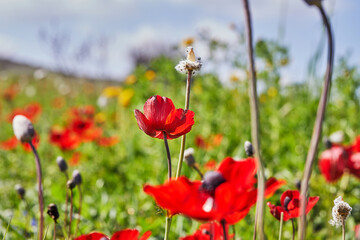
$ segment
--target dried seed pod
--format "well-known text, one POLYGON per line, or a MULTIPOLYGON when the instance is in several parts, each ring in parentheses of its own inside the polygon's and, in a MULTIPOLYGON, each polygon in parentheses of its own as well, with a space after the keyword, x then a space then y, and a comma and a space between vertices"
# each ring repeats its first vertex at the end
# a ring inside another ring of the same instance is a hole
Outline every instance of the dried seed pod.
POLYGON ((59 219, 59 213, 56 205, 52 203, 50 204, 49 204, 47 209, 47 213, 55 222, 56 224, 57 222, 58 217, 59 219))

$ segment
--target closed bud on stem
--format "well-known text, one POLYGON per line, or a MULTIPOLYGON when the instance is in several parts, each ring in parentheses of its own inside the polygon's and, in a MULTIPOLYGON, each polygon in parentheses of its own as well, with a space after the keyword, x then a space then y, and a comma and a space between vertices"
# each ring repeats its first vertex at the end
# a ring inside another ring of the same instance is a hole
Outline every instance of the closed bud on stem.
POLYGON ((195 159, 193 153, 194 155, 194 150, 193 148, 189 148, 185 150, 184 153, 185 162, 191 167, 195 165, 195 159))
POLYGON ((250 157, 254 155, 254 149, 252 143, 248 141, 245 141, 244 146, 245 152, 248 157, 250 157))
POLYGON ((21 199, 24 199, 26 191, 20 184, 16 184, 15 187, 15 189, 17 193, 21 199))
POLYGON ((35 131, 33 126, 30 120, 24 116, 22 115, 16 115, 13 119, 12 124, 14 133, 17 139, 22 142, 31 142, 33 138, 35 135, 35 131))
POLYGON ((326 148, 326 149, 330 149, 332 146, 333 145, 329 138, 325 138, 324 140, 324 144, 326 148))
POLYGON ((73 179, 73 181, 74 181, 76 185, 81 185, 82 183, 82 177, 79 171, 78 170, 74 170, 72 175, 73 179))
POLYGON ((50 204, 49 204, 47 209, 47 213, 55 222, 56 224, 57 222, 58 217, 59 219, 59 213, 56 205, 52 203, 50 204))
POLYGON ((67 185, 68 189, 72 190, 73 189, 76 187, 76 184, 74 180, 72 179, 71 179, 67 181, 67 185))
POLYGON ((56 160, 58 166, 61 172, 66 172, 68 168, 67 164, 64 158, 60 156, 58 156, 56 160))

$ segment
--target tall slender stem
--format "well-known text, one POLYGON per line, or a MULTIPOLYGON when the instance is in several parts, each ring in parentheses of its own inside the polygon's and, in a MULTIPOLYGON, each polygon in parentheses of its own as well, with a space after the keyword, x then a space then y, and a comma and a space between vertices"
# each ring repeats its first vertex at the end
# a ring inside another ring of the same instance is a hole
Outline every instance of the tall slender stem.
POLYGON ((263 220, 264 212, 264 204, 265 182, 264 170, 263 165, 261 160, 259 132, 260 132, 259 125, 259 114, 257 94, 256 72, 255 71, 254 55, 252 33, 252 28, 251 15, 248 0, 243 0, 246 24, 248 57, 249 59, 249 69, 250 77, 249 92, 251 115, 251 130, 252 142, 255 149, 255 158, 257 162, 258 167, 257 172, 258 177, 257 200, 255 220, 255 228, 254 232, 253 239, 256 239, 256 232, 259 231, 259 236, 261 240, 265 239, 264 230, 264 224, 263 220))
POLYGON ((327 32, 328 40, 328 52, 327 67, 325 76, 325 80, 319 103, 316 118, 309 149, 306 160, 304 175, 301 186, 300 210, 299 231, 299 240, 304 240, 306 235, 306 216, 305 212, 306 208, 306 199, 310 177, 311 177, 312 167, 315 157, 321 133, 327 102, 330 92, 331 81, 333 68, 334 52, 334 48, 333 37, 330 23, 323 8, 321 4, 318 7, 324 24, 327 32))
MULTIPOLYGON (((180 176, 181 172, 184 155, 186 138, 186 135, 183 135, 181 141, 180 151, 178 163, 177 169, 175 177, 177 178, 180 176)), ((187 78, 186 90, 185 105, 185 110, 186 112, 189 108, 190 94, 190 88, 192 75, 192 71, 188 71, 187 78)))
POLYGON ((195 165, 193 165, 193 169, 198 173, 201 178, 202 179, 203 179, 203 175, 199 168, 195 165))
POLYGON ((169 240, 169 235, 170 229, 172 218, 173 217, 166 216, 166 219, 165 232, 164 240, 169 240))
POLYGON ((80 221, 81 219, 82 202, 82 189, 80 184, 78 184, 77 187, 78 187, 79 195, 79 201, 78 212, 78 216, 76 224, 76 226, 74 235, 76 238, 78 230, 80 221))
POLYGON ((281 212, 280 223, 279 236, 279 240, 283 239, 282 238, 282 234, 283 224, 283 218, 284 214, 285 213, 281 212))
POLYGON ((343 221, 342 228, 342 240, 345 240, 345 221, 343 221))
POLYGON ((221 223, 223 231, 223 239, 226 240, 228 239, 226 231, 226 221, 225 220, 221 220, 221 223))
POLYGON ((54 229, 53 240, 56 240, 56 223, 54 220, 54 229))
POLYGON ((292 223, 292 240, 295 240, 295 228, 294 219, 291 219, 292 223))
POLYGON ((70 240, 72 239, 71 234, 72 217, 73 213, 73 191, 74 190, 70 189, 70 210, 69 221, 68 232, 68 236, 70 240))
POLYGON ((39 231, 38 235, 39 239, 40 240, 44 239, 43 238, 44 219, 43 214, 44 205, 43 200, 42 180, 42 173, 40 159, 36 149, 32 143, 31 141, 29 142, 28 142, 32 150, 35 157, 36 167, 37 172, 38 190, 39 211, 40 212, 39 231))
MULTIPOLYGON (((64 216, 64 226, 65 228, 67 224, 68 208, 68 198, 69 198, 68 194, 69 196, 67 186, 65 183, 66 191, 65 207, 64 216)), ((69 179, 69 176, 68 176, 67 172, 64 172, 64 174, 66 178, 66 184, 69 179)))
POLYGON ((169 148, 166 134, 167 133, 163 132, 164 145, 165 145, 167 155, 168 167, 168 180, 170 180, 172 175, 171 159, 170 151, 169 148))

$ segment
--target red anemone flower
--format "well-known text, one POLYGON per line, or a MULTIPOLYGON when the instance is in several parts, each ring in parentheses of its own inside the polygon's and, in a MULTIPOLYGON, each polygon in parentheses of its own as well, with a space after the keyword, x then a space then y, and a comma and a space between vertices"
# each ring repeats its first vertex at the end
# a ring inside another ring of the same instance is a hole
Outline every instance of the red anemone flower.
MULTIPOLYGON (((170 215, 179 214, 183 214, 191 218, 208 221, 220 221, 224 220, 229 224, 233 224, 239 221, 245 217, 251 208, 256 202, 257 194, 257 190, 254 186, 256 180, 254 176, 256 172, 256 164, 254 158, 248 158, 240 161, 236 161, 229 157, 225 158, 216 171, 207 172, 204 176, 203 181, 191 181, 184 177, 169 180, 163 185, 156 186, 144 185, 144 191, 153 197, 159 206, 168 210, 170 215)), ((272 195, 286 181, 270 179, 267 184, 265 194, 268 196, 272 195)))
POLYGON ((147 240, 150 236, 152 231, 148 231, 143 234, 144 235, 139 238, 140 234, 138 230, 134 229, 126 229, 114 233, 111 238, 110 238, 104 234, 97 232, 95 232, 77 237, 75 240, 147 240))
POLYGON ((17 115, 23 115, 33 122, 37 116, 41 113, 42 109, 40 104, 38 103, 32 103, 22 108, 18 108, 14 109, 12 113, 9 115, 8 120, 10 122, 12 122, 13 118, 17 115))
MULTIPOLYGON (((184 237, 180 238, 180 240, 211 240, 209 239, 218 240, 222 240, 224 239, 222 226, 218 223, 214 222, 210 222, 212 223, 208 223, 200 225, 199 229, 194 232, 194 234, 184 237)), ((233 234, 229 235, 228 232, 228 225, 226 225, 226 230, 228 238, 228 239, 232 239, 233 238, 233 234)))
POLYGON ((349 166, 347 166, 350 172, 351 173, 357 177, 360 178, 360 152, 355 152, 357 153, 352 153, 349 158, 348 165, 349 166))
POLYGON ((332 147, 324 151, 320 156, 319 162, 318 162, 320 170, 322 174, 325 178, 327 182, 333 182, 339 179, 340 179, 343 174, 347 164, 348 160, 348 155, 344 147, 337 145, 333 145, 332 147))
POLYGON ((143 113, 136 108, 134 112, 139 128, 143 131, 148 135, 155 138, 163 139, 163 133, 165 133, 168 139, 172 139, 177 138, 189 132, 194 124, 194 112, 190 110, 176 109, 171 99, 157 95, 148 99, 145 104, 143 109, 144 113, 143 113))
MULTIPOLYGON (((283 221, 286 221, 290 219, 299 217, 300 215, 300 192, 297 190, 287 190, 282 194, 281 199, 281 206, 277 206, 273 205, 269 202, 266 204, 270 207, 270 212, 276 219, 280 220, 281 216, 281 212, 283 212, 284 216, 283 217, 283 221)), ((319 198, 318 196, 314 197, 309 197, 307 204, 306 210, 306 214, 310 213, 309 212, 315 205, 318 202, 319 198)))
POLYGON ((111 136, 109 137, 101 137, 97 139, 97 144, 100 146, 106 147, 110 147, 113 146, 119 142, 119 138, 116 136, 111 136))
POLYGON ((92 119, 95 113, 95 109, 94 106, 90 105, 84 105, 86 106, 75 107, 70 110, 70 115, 77 118, 81 118, 92 119))
POLYGON ((81 142, 78 136, 74 133, 68 129, 64 129, 57 127, 53 127, 50 131, 50 143, 59 147, 63 150, 71 150, 77 148, 80 144, 81 142))

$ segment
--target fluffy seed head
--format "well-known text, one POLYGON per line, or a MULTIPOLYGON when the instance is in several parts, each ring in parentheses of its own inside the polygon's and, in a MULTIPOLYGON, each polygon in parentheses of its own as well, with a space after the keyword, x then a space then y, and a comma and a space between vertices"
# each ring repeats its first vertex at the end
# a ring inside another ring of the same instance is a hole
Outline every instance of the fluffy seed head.
POLYGON ((334 226, 338 227, 342 226, 350 215, 352 209, 348 203, 344 202, 341 196, 340 196, 334 200, 334 206, 332 209, 332 216, 334 218, 330 220, 329 223, 334 226))
POLYGON ((33 138, 35 135, 35 131, 33 126, 30 120, 24 116, 22 115, 16 115, 13 119, 12 124, 14 133, 17 139, 22 142, 31 142, 33 138))

